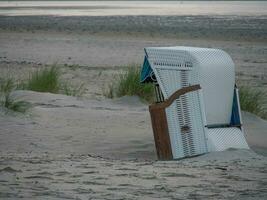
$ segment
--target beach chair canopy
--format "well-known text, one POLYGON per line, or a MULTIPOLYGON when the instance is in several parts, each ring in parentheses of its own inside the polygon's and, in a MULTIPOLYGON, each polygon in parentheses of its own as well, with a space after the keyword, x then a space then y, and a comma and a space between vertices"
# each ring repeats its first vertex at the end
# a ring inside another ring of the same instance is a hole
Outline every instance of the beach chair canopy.
POLYGON ((141 78, 141 82, 145 82, 152 81, 154 75, 162 89, 162 92, 165 98, 169 97, 173 92, 182 87, 196 84, 200 84, 203 92, 205 111, 208 125, 225 124, 229 124, 231 120, 234 94, 235 77, 234 64, 229 55, 222 50, 216 49, 189 47, 182 47, 153 47, 145 48, 145 57, 144 64, 142 68, 141 78))
POLYGON ((148 60, 147 55, 145 55, 143 65, 141 71, 141 75, 140 79, 141 83, 152 82, 154 81, 152 80, 156 80, 155 79, 152 68, 151 67, 148 60))

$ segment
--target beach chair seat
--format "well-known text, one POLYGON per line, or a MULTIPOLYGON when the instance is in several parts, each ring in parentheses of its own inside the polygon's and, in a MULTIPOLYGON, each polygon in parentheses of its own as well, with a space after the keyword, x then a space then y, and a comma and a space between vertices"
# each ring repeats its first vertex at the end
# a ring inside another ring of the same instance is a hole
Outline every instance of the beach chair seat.
POLYGON ((227 128, 208 128, 207 131, 208 144, 208 148, 210 152, 215 151, 222 151, 233 148, 234 149, 247 149, 249 148, 243 133, 241 129, 237 127, 229 127, 227 128))

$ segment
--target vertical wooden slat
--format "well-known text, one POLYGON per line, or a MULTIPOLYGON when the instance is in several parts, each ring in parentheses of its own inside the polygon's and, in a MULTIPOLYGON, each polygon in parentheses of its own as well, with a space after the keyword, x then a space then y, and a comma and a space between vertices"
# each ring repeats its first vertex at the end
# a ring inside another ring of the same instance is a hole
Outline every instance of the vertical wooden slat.
POLYGON ((173 159, 169 134, 167 121, 165 109, 161 108, 158 108, 154 105, 149 106, 153 130, 155 143, 156 148, 157 152, 158 159, 163 160, 169 160, 173 159))

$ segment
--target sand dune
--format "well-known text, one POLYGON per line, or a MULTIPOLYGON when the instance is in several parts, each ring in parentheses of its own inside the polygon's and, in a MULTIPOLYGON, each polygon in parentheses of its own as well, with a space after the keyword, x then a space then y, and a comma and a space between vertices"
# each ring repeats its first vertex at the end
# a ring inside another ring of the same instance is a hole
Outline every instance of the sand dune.
MULTIPOLYGON (((83 99, 62 95, 46 93, 41 93, 29 91, 16 91, 12 95, 19 99, 25 100, 31 103, 33 107, 30 111, 27 116, 16 117, 2 114, 0 122, 1 126, 1 138, 0 145, 2 150, 13 153, 18 152, 23 153, 30 152, 35 153, 64 154, 89 154, 96 155, 107 158, 122 159, 156 160, 152 129, 148 110, 148 106, 140 101, 138 97, 123 97, 115 100, 105 99, 101 100, 83 99), (19 133, 21 137, 17 137, 19 133)), ((267 122, 259 118, 252 114, 243 112, 246 135, 249 145, 253 148, 263 148, 267 149, 266 142, 266 130, 267 122)), ((261 153, 266 154, 266 150, 261 153)))
MULTIPOLYGON (((0 180, 1 198, 6 199, 26 198, 31 199, 41 198, 52 199, 82 199, 91 198, 96 199, 100 198, 111 199, 173 199, 196 199, 223 199, 228 198, 241 199, 248 199, 252 198, 263 199, 267 197, 267 191, 265 186, 267 182, 266 170, 267 162, 266 158, 255 153, 251 150, 232 150, 208 154, 190 159, 166 162, 156 161, 155 151, 151 126, 147 108, 137 97, 125 97, 113 100, 96 100, 80 99, 63 95, 25 91, 16 91, 12 95, 31 102, 33 106, 28 115, 24 116, 0 115, 0 180)), ((267 123, 250 114, 244 113, 244 124, 249 126, 246 136, 250 145, 256 146, 261 145, 265 137, 264 133, 267 123)))

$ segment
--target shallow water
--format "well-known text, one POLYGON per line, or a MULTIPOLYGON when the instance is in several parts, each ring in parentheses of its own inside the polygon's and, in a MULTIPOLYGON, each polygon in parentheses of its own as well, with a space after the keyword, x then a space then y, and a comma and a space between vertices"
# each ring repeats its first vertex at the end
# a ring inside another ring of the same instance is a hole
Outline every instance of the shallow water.
POLYGON ((247 1, 243 2, 237 1, 224 1, 220 2, 206 1, 143 1, 114 1, 116 2, 108 1, 36 1, 0 1, 0 15, 13 16, 42 15, 72 16, 99 16, 122 15, 230 15, 253 16, 267 15, 267 1, 247 1))

